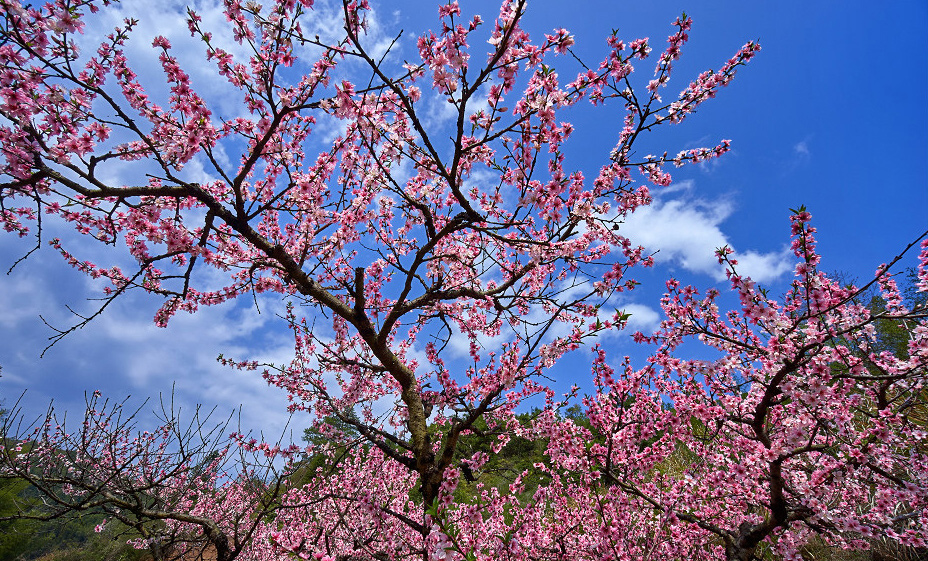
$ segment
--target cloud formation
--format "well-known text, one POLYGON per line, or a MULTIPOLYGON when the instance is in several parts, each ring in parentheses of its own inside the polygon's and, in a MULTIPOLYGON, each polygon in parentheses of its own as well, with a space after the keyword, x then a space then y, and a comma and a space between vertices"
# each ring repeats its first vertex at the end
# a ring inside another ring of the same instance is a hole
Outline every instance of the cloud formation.
POLYGON ((759 282, 768 282, 779 277, 791 269, 792 265, 788 248, 766 253, 752 250, 738 250, 721 228, 722 223, 734 213, 734 206, 724 199, 708 201, 693 198, 688 195, 692 183, 681 182, 656 195, 651 205, 637 209, 623 224, 621 232, 635 244, 643 245, 648 251, 657 252, 654 259, 659 263, 678 265, 690 272, 708 275, 717 280, 725 280, 724 269, 718 263, 714 250, 725 245, 735 248, 735 257, 739 262, 739 272, 759 282), (669 200, 667 194, 683 193, 669 200))
MULTIPOLYGON (((0 348, 0 395, 6 407, 11 407, 22 392, 28 390, 21 404, 30 418, 44 411, 52 399, 58 411, 67 411, 73 420, 80 416, 84 403, 84 393, 100 389, 106 397, 120 401, 130 394, 135 407, 145 398, 152 398, 143 415, 158 407, 159 394, 169 401, 173 391, 175 404, 188 413, 201 404, 207 411, 215 407, 217 421, 241 407, 241 429, 265 430, 269 438, 276 438, 289 420, 285 392, 268 386, 258 374, 233 370, 216 363, 217 355, 285 364, 292 359, 293 343, 287 331, 268 327, 279 324, 275 313, 280 312, 284 303, 269 296, 259 296, 262 314, 256 314, 252 300, 245 298, 218 306, 204 308, 194 315, 179 313, 164 330, 155 326, 151 319, 161 300, 136 290, 122 296, 86 327, 71 333, 40 357, 55 329, 65 329, 81 320, 67 309, 88 316, 100 307, 100 284, 66 265, 54 252, 47 249, 34 254, 9 275, 0 276, 0 303, 6 311, 0 321, 3 344, 0 348)), ((21 254, 21 241, 5 237, 0 245, 0 256, 21 254)), ((106 261, 102 248, 81 244, 80 255, 106 261)), ((310 423, 308 418, 294 419, 295 431, 310 423)), ((49 222, 50 233, 58 230, 49 222)))

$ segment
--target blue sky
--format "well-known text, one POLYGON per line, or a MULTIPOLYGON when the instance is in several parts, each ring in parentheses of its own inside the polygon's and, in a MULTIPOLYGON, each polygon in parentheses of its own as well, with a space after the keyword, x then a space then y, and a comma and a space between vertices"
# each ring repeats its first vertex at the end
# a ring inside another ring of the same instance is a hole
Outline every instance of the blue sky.
MULTIPOLYGON (((657 268, 631 275, 643 281, 642 289, 622 300, 638 327, 647 328, 658 319, 656 305, 666 277, 673 275, 701 287, 724 285, 710 255, 718 245, 732 244, 755 277, 776 288, 788 279, 788 209, 803 204, 811 210, 824 257, 823 268, 864 278, 928 227, 928 13, 925 1, 871 2, 649 2, 531 0, 525 26, 536 34, 564 26, 576 36, 576 51, 595 57, 612 27, 628 40, 648 36, 656 52, 671 32, 670 24, 684 9, 695 21, 668 95, 681 90, 691 78, 708 67, 717 68, 746 41, 759 39, 763 50, 735 81, 684 125, 661 131, 639 150, 676 151, 732 138, 732 152, 710 165, 678 169, 672 187, 658 191, 654 206, 639 212, 623 234, 660 252, 657 268)), ((274 314, 283 308, 279 301, 263 301, 260 315, 248 299, 175 318, 167 329, 156 328, 151 321, 159 302, 140 293, 126 297, 85 328, 68 336, 39 359, 51 332, 39 316, 58 328, 70 323, 67 305, 81 312, 92 311, 99 287, 65 265, 57 254, 45 247, 0 280, 0 396, 9 407, 25 388, 24 408, 38 415, 53 398, 59 409, 80 412, 84 391, 100 389, 112 397, 151 398, 175 388, 178 402, 189 408, 197 402, 227 413, 241 404, 244 427, 279 432, 286 421, 284 396, 257 376, 224 369, 214 362, 218 354, 285 362, 292 352, 292 342, 274 314)), ((437 27, 437 4, 416 1, 375 5, 375 40, 406 30, 400 53, 414 54, 414 32, 437 27)), ((142 21, 133 42, 140 58, 156 33, 165 34, 182 49, 188 36, 176 1, 154 15, 141 0, 130 0, 117 8, 123 12, 103 15, 109 23, 133 12, 142 21)), ((595 115, 577 113, 574 149, 581 167, 588 156, 588 176, 613 142, 600 143, 595 115)), ((0 263, 4 271, 29 248, 30 241, 0 235, 0 263)), ((477 11, 490 21, 495 14, 491 2, 460 2, 465 13, 477 11)), ((617 354, 637 352, 627 340, 612 339, 617 354)), ((89 25, 88 35, 108 33, 107 25, 89 25)), ((100 250, 75 241, 73 247, 96 253, 100 250)), ((646 80, 651 72, 650 62, 637 70, 646 80)))

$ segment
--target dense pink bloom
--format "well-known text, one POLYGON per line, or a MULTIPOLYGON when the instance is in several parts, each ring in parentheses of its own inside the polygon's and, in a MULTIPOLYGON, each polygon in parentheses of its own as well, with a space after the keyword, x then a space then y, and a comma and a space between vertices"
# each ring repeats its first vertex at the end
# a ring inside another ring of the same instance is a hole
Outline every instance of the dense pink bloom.
MULTIPOLYGON (((652 200, 648 185, 670 185, 670 168, 722 156, 731 143, 636 158, 635 143, 657 128, 678 124, 725 86, 761 47, 749 42, 718 70, 701 73, 674 98, 664 101, 693 22, 679 17, 651 72, 634 72, 653 53, 649 40, 608 37, 599 62, 577 62, 567 29, 533 37, 523 26, 524 2, 504 0, 493 22, 464 14, 457 1, 441 4, 436 29, 421 34, 402 65, 370 43, 367 1, 343 1, 334 37, 322 38, 305 31, 312 1, 222 2, 229 37, 242 48, 223 50, 195 10, 187 13, 189 33, 202 42, 216 79, 242 102, 234 112, 208 88, 198 92, 181 53, 163 36, 152 41, 166 86, 162 96, 146 93, 125 44, 137 23, 129 19, 86 55, 64 37, 91 28, 83 23, 105 2, 78 0, 35 7, 7 0, 0 21, 0 223, 20 237, 53 219, 98 242, 127 249, 137 265, 129 271, 80 258, 67 238, 50 242, 69 264, 92 277, 108 280, 103 307, 130 289, 162 297, 154 322, 163 328, 175 314, 267 292, 288 301, 284 319, 294 338, 293 358, 281 365, 220 356, 222 364, 254 372, 288 393, 291 411, 310 413, 326 443, 306 449, 306 464, 326 468, 272 478, 274 502, 261 501, 268 488, 255 484, 255 464, 273 471, 275 458, 297 461, 297 450, 236 435, 194 471, 189 459, 170 454, 173 424, 139 435, 99 412, 93 397, 80 443, 89 453, 75 461, 55 452, 73 441, 63 428, 39 427, 37 455, 8 456, 0 467, 24 475, 65 462, 97 484, 70 495, 102 493, 117 483, 151 495, 174 514, 156 527, 216 545, 224 559, 539 559, 748 558, 767 546, 793 559, 815 531, 835 545, 853 548, 872 536, 924 548, 928 525, 925 429, 909 414, 924 406, 928 341, 924 307, 909 310, 887 266, 878 269, 873 283, 885 305, 880 317, 855 301, 862 293, 822 274, 808 213, 802 208, 791 217, 796 281, 779 302, 739 273, 729 251, 720 250, 738 306, 721 311, 718 294, 668 282, 661 329, 635 338, 657 347, 645 368, 614 364, 605 349, 595 349, 592 371, 595 393, 578 401, 579 388, 559 397, 546 382, 562 357, 628 322, 611 297, 636 286, 628 272, 653 260, 621 234, 624 219, 652 200), (460 483, 489 462, 489 452, 464 453, 462 438, 491 434, 494 454, 518 437, 546 444, 545 458, 501 487, 477 481, 464 494, 460 483), (563 116, 584 100, 616 123, 609 153, 590 174, 568 159, 573 126, 563 116), (873 350, 874 321, 899 321, 909 336, 906 353, 873 350), (714 347, 717 360, 689 360, 675 354, 692 338, 714 347), (566 406, 582 401, 585 421, 563 416, 566 406), (531 422, 520 423, 515 413, 540 404, 531 422), (224 554, 218 534, 243 543, 224 554), (529 494, 532 476, 547 482, 529 494), (232 453, 242 469, 225 470, 232 453), (468 359, 449 359, 452 346, 468 359)), ((928 291, 928 244, 922 243, 917 289, 928 291)))

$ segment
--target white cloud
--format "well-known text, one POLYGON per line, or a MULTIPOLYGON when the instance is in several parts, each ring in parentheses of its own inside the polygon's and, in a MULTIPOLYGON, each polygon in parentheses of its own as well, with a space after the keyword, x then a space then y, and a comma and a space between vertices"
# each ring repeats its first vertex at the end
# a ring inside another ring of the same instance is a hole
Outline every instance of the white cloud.
POLYGON ((426 130, 435 130, 445 126, 449 126, 456 121, 458 113, 458 109, 454 104, 449 102, 447 96, 441 94, 434 90, 430 90, 423 95, 422 102, 426 107, 422 120, 426 130))
MULTIPOLYGON (((137 291, 122 296, 87 326, 70 334, 39 358, 54 332, 39 316, 56 328, 67 328, 81 319, 68 311, 68 306, 85 316, 95 312, 102 303, 91 299, 100 297, 100 284, 66 265, 54 251, 47 248, 34 254, 9 275, 0 276, 0 305, 4 311, 0 323, 0 375, 0 395, 7 405, 25 389, 29 390, 23 401, 27 418, 41 414, 53 399, 59 411, 68 411, 73 419, 82 413, 85 392, 101 389, 108 398, 120 400, 131 394, 137 407, 145 397, 152 399, 144 414, 156 406, 159 394, 167 396, 174 390, 176 404, 189 412, 199 403, 207 410, 217 407, 217 417, 224 417, 241 406, 242 428, 262 430, 276 438, 289 420, 285 391, 268 386, 257 372, 241 372, 218 364, 215 359, 221 353, 237 358, 287 364, 293 356, 293 341, 276 316, 284 306, 278 297, 259 296, 262 313, 257 314, 249 297, 215 307, 203 308, 194 315, 179 313, 164 330, 153 325, 152 317, 162 300, 137 291)), ((118 252, 70 235, 68 245, 79 257, 107 264, 121 261, 118 252)), ((21 241, 4 236, 0 249, 4 262, 20 253, 21 241)), ((46 236, 68 228, 46 221, 46 236)), ((305 417, 295 419, 296 430, 309 424, 305 417)))
POLYGON ((812 157, 811 140, 811 135, 809 135, 792 146, 792 155, 785 160, 783 167, 783 172, 787 174, 794 172, 802 166, 806 165, 810 162, 812 157))
MULTIPOLYGON (((638 331, 649 333, 656 329, 662 316, 654 309, 644 304, 610 300, 598 310, 598 319, 602 322, 611 322, 617 312, 630 315, 626 328, 622 330, 609 330, 601 332, 598 336, 599 340, 627 337, 631 333, 638 331)), ((453 360, 463 360, 467 364, 470 351, 470 340, 458 328, 456 324, 452 324, 453 332, 446 347, 445 358, 453 360)), ((488 351, 498 351, 504 343, 514 341, 517 336, 508 325, 504 324, 500 334, 493 337, 477 336, 478 352, 485 357, 488 351)), ((550 342, 559 337, 565 337, 573 331, 571 323, 555 322, 548 327, 541 342, 550 342)), ((584 296, 590 292, 591 284, 584 282, 566 287, 558 296, 563 302, 584 296)), ((550 314, 539 306, 533 306, 523 318, 527 325, 541 326, 550 318, 550 314)))
POLYGON ((0 310, 4 310, 0 317, 0 329, 13 329, 23 321, 35 317, 34 309, 48 304, 52 301, 47 291, 48 287, 34 279, 18 275, 3 278, 2 287, 0 291, 0 310), (24 303, 31 304, 24 307, 24 303))
MULTIPOLYGON (((68 305, 85 316, 94 313, 102 302, 85 300, 99 297, 102 283, 70 269, 53 250, 43 249, 18 268, 13 275, 0 277, 0 303, 5 311, 0 320, 0 364, 4 368, 0 396, 14 396, 29 388, 25 403, 31 411, 42 411, 53 398, 59 408, 78 416, 84 404, 83 392, 101 389, 108 396, 120 400, 128 394, 155 399, 174 390, 176 403, 188 412, 199 402, 222 417, 242 405, 242 427, 260 429, 273 436, 288 422, 286 392, 268 385, 257 372, 242 372, 219 365, 215 359, 219 355, 285 365, 293 359, 293 340, 285 325, 275 316, 283 314, 281 299, 259 295, 262 314, 256 314, 250 295, 220 306, 202 308, 194 315, 179 313, 164 330, 154 326, 152 317, 162 301, 138 291, 118 298, 99 318, 64 338, 40 360, 39 356, 53 331, 38 318, 42 314, 54 327, 67 328, 81 320, 67 311, 68 305)), ((86 35, 78 37, 85 57, 94 54, 101 39, 128 16, 140 20, 125 47, 129 62, 154 102, 166 107, 169 93, 152 39, 162 34, 172 42, 172 53, 191 77, 194 89, 203 95, 217 119, 246 115, 241 92, 218 77, 214 62, 205 60, 205 46, 187 31, 185 2, 163 2, 155 8, 142 0, 128 0, 88 17, 86 35)), ((45 222, 45 239, 61 236, 67 249, 79 257, 107 267, 117 265, 134 272, 135 262, 124 250, 104 247, 84 236, 74 236, 72 228, 54 220, 45 222)), ((240 63, 248 63, 248 47, 233 42, 220 3, 195 0, 193 7, 203 19, 203 29, 214 32, 213 42, 232 53, 240 63)), ((324 0, 304 19, 304 28, 318 34, 337 34, 341 28, 340 3, 324 0)), ((144 163, 116 163, 99 172, 109 183, 138 182, 148 169, 144 163)), ((216 288, 228 283, 228 274, 200 266, 195 273, 199 290, 216 288)), ((382 54, 388 44, 373 12, 368 15, 367 45, 382 54)), ((17 241, 5 235, 0 254, 7 266, 28 249, 29 240, 17 241)), ((197 157, 184 168, 183 178, 193 181, 211 180, 209 164, 197 157)), ((231 144, 217 146, 218 159, 223 165, 237 164, 237 146, 231 144)), ((348 68, 365 70, 363 61, 347 60, 348 68)), ((308 424, 308 417, 295 419, 296 430, 308 424)), ((357 81, 366 83, 367 74, 360 72, 357 81)), ((114 143, 127 140, 117 133, 114 143)), ((301 76, 298 68, 291 76, 301 76)))
POLYGON ((654 332, 661 320, 661 315, 653 309, 647 306, 640 304, 627 304, 625 305, 620 305, 619 309, 625 313, 630 315, 627 326, 628 330, 635 331, 640 331, 644 333, 654 332))
MULTIPOLYGON (((667 191, 658 194, 650 206, 639 208, 625 220, 620 232, 636 244, 643 245, 648 251, 657 252, 655 258, 658 263, 669 263, 678 265, 691 272, 708 275, 718 280, 725 280, 724 268, 717 261, 715 249, 725 246, 735 247, 719 226, 735 211, 733 205, 724 199, 707 201, 691 198, 685 194, 690 186, 677 184, 667 191), (683 191, 683 196, 665 201, 666 193, 675 193, 683 191)), ((739 262, 738 270, 740 274, 752 277, 755 281, 766 282, 774 279, 791 269, 788 248, 766 253, 754 251, 738 251, 736 247, 735 257, 739 262)))

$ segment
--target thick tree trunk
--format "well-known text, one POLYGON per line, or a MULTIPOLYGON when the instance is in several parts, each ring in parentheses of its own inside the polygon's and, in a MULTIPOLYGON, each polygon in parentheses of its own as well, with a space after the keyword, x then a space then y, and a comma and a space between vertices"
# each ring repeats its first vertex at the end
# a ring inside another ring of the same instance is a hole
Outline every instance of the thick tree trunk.
POLYGON ((757 547, 762 540, 769 534, 769 528, 767 524, 755 525, 746 522, 741 524, 734 539, 726 541, 726 561, 752 561, 757 559, 756 554, 757 547))
POLYGON ((726 561, 751 561, 756 559, 755 555, 756 547, 748 548, 741 547, 735 544, 728 544, 726 547, 726 561))

